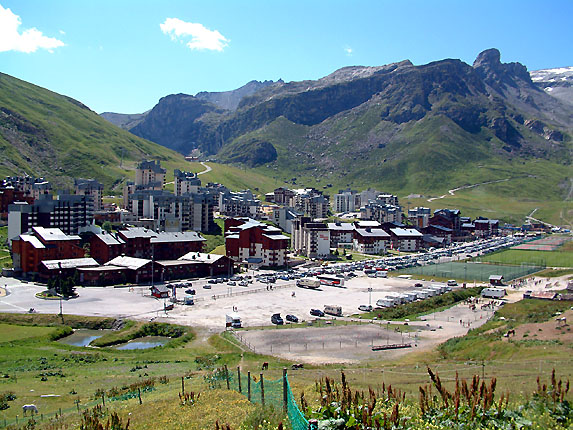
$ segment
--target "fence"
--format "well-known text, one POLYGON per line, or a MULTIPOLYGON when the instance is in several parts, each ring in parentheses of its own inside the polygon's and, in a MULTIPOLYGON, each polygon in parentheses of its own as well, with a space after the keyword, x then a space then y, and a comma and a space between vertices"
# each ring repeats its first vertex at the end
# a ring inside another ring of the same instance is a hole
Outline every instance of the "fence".
POLYGON ((432 265, 427 265, 406 269, 399 272, 400 273, 415 274, 445 278, 465 279, 470 281, 474 280, 484 282, 488 282, 491 275, 503 275, 504 279, 507 281, 526 276, 544 269, 545 265, 522 264, 518 265, 510 265, 490 263, 469 263, 452 262, 432 265))
POLYGON ((248 400, 254 403, 258 403, 264 406, 271 405, 278 409, 282 408, 287 414, 290 423, 293 430, 308 430, 309 424, 297 405, 288 380, 286 369, 283 369, 283 377, 276 380, 268 380, 264 379, 264 374, 261 372, 258 379, 251 376, 250 371, 245 375, 237 366, 236 375, 232 375, 225 365, 225 374, 227 382, 227 387, 247 396, 248 400))

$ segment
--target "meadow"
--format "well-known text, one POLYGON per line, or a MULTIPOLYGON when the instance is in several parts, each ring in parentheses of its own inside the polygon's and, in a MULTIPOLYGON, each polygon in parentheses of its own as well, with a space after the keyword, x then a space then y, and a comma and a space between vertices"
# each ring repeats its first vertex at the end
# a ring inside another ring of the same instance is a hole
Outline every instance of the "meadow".
MULTIPOLYGON (((367 390, 369 386, 378 393, 390 385, 405 395, 404 408, 416 408, 420 387, 430 383, 426 366, 437 372, 448 389, 452 389, 456 377, 470 379, 477 373, 483 378, 497 377, 498 393, 509 392, 513 401, 520 402, 537 389, 536 376, 549 381, 553 367, 561 376, 573 374, 573 363, 570 359, 571 342, 565 340, 569 330, 568 326, 554 332, 551 339, 537 340, 534 333, 528 339, 507 339, 503 335, 508 329, 526 324, 551 320, 555 314, 568 309, 569 303, 523 300, 502 307, 491 321, 460 338, 451 339, 435 350, 412 353, 396 361, 380 359, 353 365, 305 365, 304 369, 290 370, 290 363, 270 356, 254 354, 246 350, 232 337, 204 332, 200 329, 190 329, 185 340, 167 346, 144 350, 122 351, 107 347, 97 348, 73 347, 54 340, 61 336, 64 327, 59 316, 0 314, 0 393, 12 393, 17 399, 7 402, 8 408, 0 411, 0 427, 4 421, 9 425, 22 424, 21 404, 33 403, 38 406, 42 415, 35 428, 58 429, 79 429, 82 411, 105 403, 105 410, 117 412, 125 423, 130 418, 130 428, 194 429, 213 428, 215 421, 236 428, 268 418, 269 412, 247 401, 245 396, 226 390, 224 382, 217 378, 217 370, 227 365, 233 375, 239 365, 243 373, 249 372, 258 379, 261 363, 267 361, 270 368, 265 372, 265 380, 280 379, 283 367, 288 367, 289 381, 298 403, 304 391, 311 406, 320 400, 312 392, 325 377, 340 379, 340 369, 344 369, 346 381, 356 390, 367 390), (195 399, 181 399, 179 395, 183 390, 195 399), (137 388, 141 388, 141 405, 137 394, 137 388), (55 418, 61 409, 63 418, 55 418)), ((65 322, 76 327, 109 327, 110 319, 64 316, 65 322)), ((116 338, 131 338, 134 332, 142 328, 139 324, 128 324, 105 344, 113 343, 116 338)), ((280 415, 273 412, 274 422, 262 428, 276 428, 280 415)))
POLYGON ((573 267, 573 250, 562 247, 554 251, 519 250, 511 249, 491 254, 479 259, 483 262, 492 262, 504 264, 519 265, 524 264, 545 266, 550 267, 565 267, 563 268, 573 267))

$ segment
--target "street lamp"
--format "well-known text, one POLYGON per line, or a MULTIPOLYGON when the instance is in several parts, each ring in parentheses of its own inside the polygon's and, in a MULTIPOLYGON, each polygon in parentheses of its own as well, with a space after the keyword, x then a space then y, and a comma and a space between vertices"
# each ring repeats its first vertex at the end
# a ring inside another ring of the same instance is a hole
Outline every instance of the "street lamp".
POLYGON ((368 290, 367 290, 369 294, 369 306, 371 306, 371 298, 372 288, 370 287, 368 287, 368 290))

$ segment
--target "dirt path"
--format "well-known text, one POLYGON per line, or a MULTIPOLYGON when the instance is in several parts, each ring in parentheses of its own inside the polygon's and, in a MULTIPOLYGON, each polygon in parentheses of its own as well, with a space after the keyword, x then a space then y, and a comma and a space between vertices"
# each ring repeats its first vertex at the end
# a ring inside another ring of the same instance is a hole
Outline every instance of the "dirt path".
POLYGON ((201 175, 209 172, 213 169, 204 162, 200 162, 200 163, 204 168, 205 166, 205 170, 201 172, 198 172, 197 175, 201 175))
POLYGON ((483 185, 502 182, 509 181, 509 178, 505 178, 507 179, 502 179, 498 180, 488 181, 480 183, 468 185, 463 186, 448 190, 448 194, 445 194, 438 197, 435 197, 427 199, 428 203, 429 202, 447 197, 449 195, 454 196, 456 192, 463 189, 467 189, 472 188, 483 185))

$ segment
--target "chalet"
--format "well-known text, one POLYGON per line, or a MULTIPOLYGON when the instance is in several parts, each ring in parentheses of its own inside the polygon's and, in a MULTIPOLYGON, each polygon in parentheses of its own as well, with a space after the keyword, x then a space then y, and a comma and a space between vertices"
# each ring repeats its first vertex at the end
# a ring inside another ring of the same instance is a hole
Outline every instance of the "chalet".
POLYGON ((150 286, 151 295, 157 298, 168 298, 169 296, 169 292, 170 288, 168 286, 162 285, 155 285, 151 287, 150 286))
POLYGON ((391 228, 387 231, 389 231, 393 249, 398 249, 402 251, 417 251, 420 249, 423 236, 418 230, 411 228, 391 228))
POLYGON ((45 280, 52 279, 59 277, 67 278, 75 275, 76 271, 80 268, 97 267, 98 263, 92 258, 71 258, 73 259, 55 260, 45 260, 40 263, 39 273, 40 277, 45 280))
POLYGON ((495 236, 499 234, 499 221, 495 220, 485 219, 480 217, 474 221, 475 228, 474 232, 476 237, 486 238, 488 237, 495 236))
POLYGON ((132 283, 137 283, 150 282, 152 279, 152 265, 153 267, 153 278, 159 280, 159 276, 161 275, 161 269, 150 260, 146 259, 123 256, 119 256, 104 264, 104 266, 114 267, 126 275, 126 281, 132 283))
POLYGON ((337 222, 335 223, 328 223, 327 226, 329 231, 330 237, 330 248, 337 248, 342 245, 347 245, 352 246, 355 227, 352 223, 345 223, 337 222))
POLYGON ((80 237, 75 235, 67 235, 57 228, 32 227, 31 232, 19 235, 17 238, 12 240, 13 264, 16 271, 25 275, 39 273, 41 268, 42 261, 47 260, 63 260, 83 258, 85 253, 84 249, 80 245, 80 237))
POLYGON ((225 241, 227 256, 235 262, 240 263, 249 258, 258 258, 262 259, 261 266, 275 267, 287 265, 287 251, 289 242, 289 238, 282 234, 281 230, 275 227, 264 224, 254 220, 241 218, 242 219, 227 219, 225 222, 225 241))
POLYGON ((390 236, 387 232, 380 228, 372 228, 368 227, 366 228, 356 228, 353 237, 353 248, 359 252, 369 254, 380 254, 384 253, 390 240, 390 236))
POLYGON ((111 260, 116 257, 121 255, 125 252, 124 248, 126 243, 120 236, 103 231, 101 234, 95 234, 90 237, 90 254, 98 263, 103 264, 111 260))
POLYGON ((326 224, 321 222, 314 222, 308 217, 299 217, 293 221, 292 247, 294 252, 302 254, 310 258, 320 258, 329 257, 331 245, 330 238, 330 232, 326 224))

